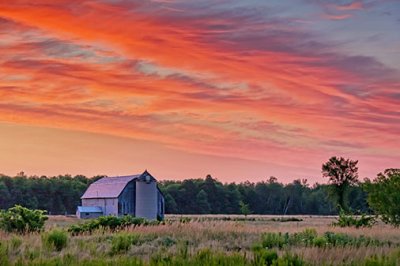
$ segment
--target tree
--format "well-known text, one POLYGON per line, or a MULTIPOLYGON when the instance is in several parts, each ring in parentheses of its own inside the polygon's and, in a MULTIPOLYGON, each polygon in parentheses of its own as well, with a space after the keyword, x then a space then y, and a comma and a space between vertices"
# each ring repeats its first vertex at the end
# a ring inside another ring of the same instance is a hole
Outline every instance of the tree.
POLYGON ((379 173, 372 183, 368 178, 365 183, 364 188, 368 194, 367 200, 370 206, 375 212, 377 214, 381 215, 382 219, 385 223, 389 223, 396 226, 400 226, 400 169, 386 169, 383 174, 379 173))
POLYGON ((337 157, 333 156, 326 163, 322 165, 322 171, 323 177, 329 177, 329 183, 333 186, 335 195, 336 193, 338 204, 342 210, 347 210, 347 207, 345 199, 345 194, 348 187, 358 182, 358 169, 357 165, 358 161, 353 161, 349 159, 345 159, 342 157, 337 157))
POLYGON ((240 209, 242 214, 246 216, 245 217, 247 217, 247 215, 251 213, 250 209, 248 204, 246 204, 242 201, 239 202, 240 206, 240 209))
POLYGON ((203 190, 200 190, 198 194, 196 196, 197 208, 197 212, 200 214, 206 214, 210 212, 210 205, 208 201, 208 197, 207 193, 203 190))

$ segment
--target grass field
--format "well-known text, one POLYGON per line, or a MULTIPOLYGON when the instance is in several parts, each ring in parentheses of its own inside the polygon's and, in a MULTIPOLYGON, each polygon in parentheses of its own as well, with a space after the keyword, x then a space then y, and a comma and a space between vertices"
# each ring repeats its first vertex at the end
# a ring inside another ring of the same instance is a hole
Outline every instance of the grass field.
POLYGON ((192 216, 171 215, 166 217, 166 224, 132 227, 115 231, 105 230, 74 236, 68 234, 67 244, 59 251, 46 245, 45 235, 56 228, 66 230, 70 225, 83 222, 73 217, 51 216, 47 222, 45 232, 38 234, 19 235, 0 232, 0 265, 158 265, 268 265, 269 259, 275 251, 280 260, 276 260, 274 265, 400 265, 400 230, 379 222, 371 228, 341 228, 330 226, 336 217, 295 216, 290 219, 273 216, 264 216, 250 215, 245 220, 243 216, 214 215, 192 216))

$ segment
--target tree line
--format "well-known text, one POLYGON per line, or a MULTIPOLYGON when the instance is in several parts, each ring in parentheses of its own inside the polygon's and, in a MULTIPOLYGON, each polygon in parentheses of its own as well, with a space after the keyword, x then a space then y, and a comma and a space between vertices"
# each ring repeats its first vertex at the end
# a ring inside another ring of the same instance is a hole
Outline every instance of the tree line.
MULTIPOLYGON (((333 156, 321 166, 322 176, 328 179, 328 183, 309 185, 306 180, 296 180, 288 184, 282 184, 273 176, 262 182, 223 183, 209 175, 204 179, 188 179, 181 181, 159 181, 159 186, 165 197, 166 213, 175 214, 258 214, 289 215, 303 214, 318 215, 331 215, 340 213, 355 214, 379 214, 384 222, 400 226, 400 169, 387 169, 372 180, 366 178, 363 183, 358 180, 358 161, 333 156)), ((22 173, 14 177, 0 175, 0 209, 7 209, 17 204, 32 209, 39 209, 46 210, 50 214, 73 214, 80 203, 80 198, 89 185, 104 176, 97 176, 90 178, 80 175, 74 176, 66 175, 53 177, 35 176, 28 177, 22 173)))
MULTIPOLYGON (((320 215, 337 214, 338 210, 335 202, 329 194, 329 188, 333 185, 323 184, 316 184, 311 186, 304 180, 296 180, 288 184, 281 184, 274 176, 263 182, 222 183, 209 175, 204 179, 188 179, 181 181, 159 181, 159 186, 164 195, 166 202, 166 212, 177 214, 240 214, 243 210, 243 204, 248 207, 249 213, 258 214, 309 214, 320 215)), ((63 175, 53 177, 17 175, 13 177, 0 175, 0 209, 6 209, 17 204, 33 209, 41 209, 46 210, 51 214, 73 214, 80 203, 80 198, 89 185, 102 176, 98 176, 90 178, 80 175, 75 176, 63 175)), ((346 192, 348 200, 349 208, 363 212, 369 211, 365 193, 359 184, 350 186, 346 192)))

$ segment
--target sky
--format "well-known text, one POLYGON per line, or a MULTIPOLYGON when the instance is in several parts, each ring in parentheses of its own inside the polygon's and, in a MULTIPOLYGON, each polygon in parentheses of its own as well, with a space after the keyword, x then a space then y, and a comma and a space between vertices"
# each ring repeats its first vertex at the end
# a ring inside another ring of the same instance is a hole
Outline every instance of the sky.
POLYGON ((260 181, 274 175, 284 183, 299 178, 322 184, 321 165, 334 155, 359 160, 359 178, 373 177, 387 168, 400 168, 400 0, 339 1, 327 0, 276 0, 186 1, 164 0, 145 1, 109 0, 93 1, 75 0, 0 1, 0 173, 12 175, 22 171, 29 175, 83 174, 90 176, 101 174, 113 176, 139 173, 147 169, 158 179, 204 178, 208 174, 224 182, 260 181))

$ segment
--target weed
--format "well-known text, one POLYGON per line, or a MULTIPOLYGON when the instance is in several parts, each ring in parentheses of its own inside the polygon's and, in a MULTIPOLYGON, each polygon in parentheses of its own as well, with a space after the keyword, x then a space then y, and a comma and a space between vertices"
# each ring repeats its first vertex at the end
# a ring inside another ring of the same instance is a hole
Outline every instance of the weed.
POLYGON ((14 236, 13 236, 11 240, 11 249, 14 250, 18 249, 22 244, 22 239, 20 237, 14 236))
POLYGON ((60 251, 67 246, 68 237, 67 233, 61 230, 56 229, 52 231, 43 235, 42 239, 44 243, 47 247, 55 249, 56 251, 60 251))
POLYGON ((132 245, 137 244, 139 241, 139 236, 135 234, 130 234, 122 233, 114 236, 112 240, 111 253, 112 255, 118 253, 127 252, 131 246, 132 245))

